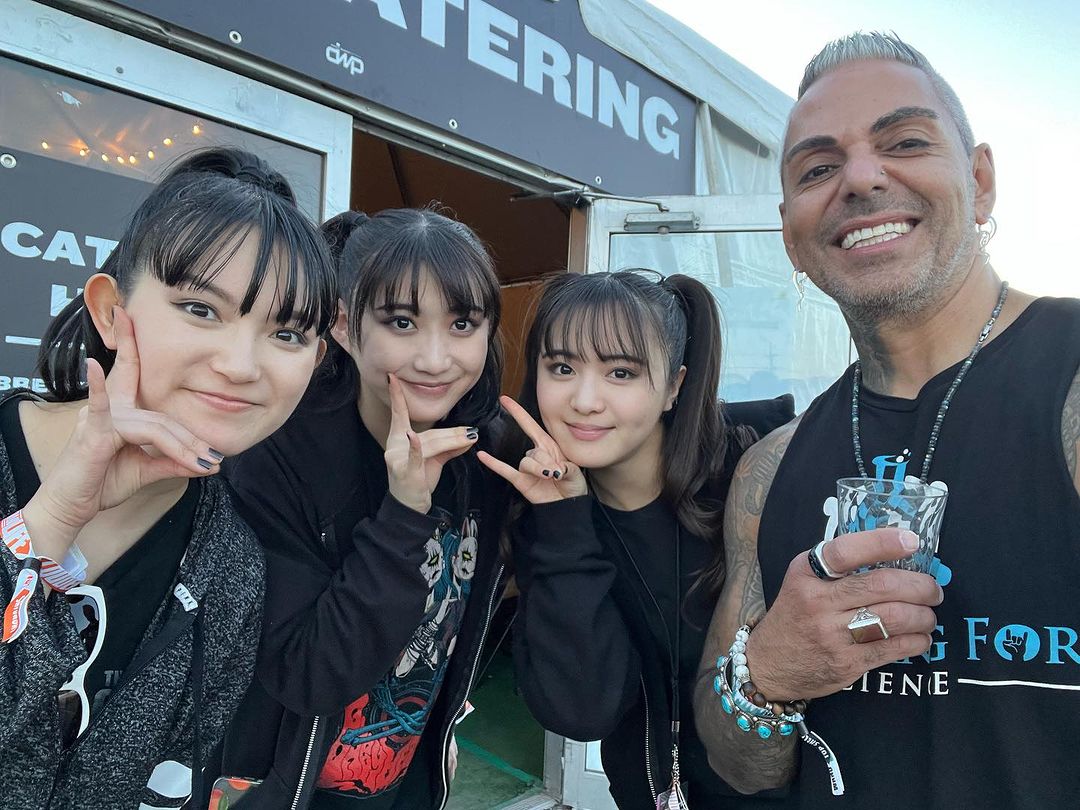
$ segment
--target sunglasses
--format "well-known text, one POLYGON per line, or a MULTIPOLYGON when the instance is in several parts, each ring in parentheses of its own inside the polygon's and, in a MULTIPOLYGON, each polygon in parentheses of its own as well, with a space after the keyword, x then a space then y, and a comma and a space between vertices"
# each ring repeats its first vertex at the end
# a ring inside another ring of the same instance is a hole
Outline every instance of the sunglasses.
POLYGON ((88 651, 88 656, 71 674, 58 693, 58 710, 61 744, 64 750, 69 749, 86 730, 90 722, 91 696, 87 694, 85 681, 87 673, 99 655, 104 642, 107 611, 102 588, 92 585, 79 585, 68 590, 65 594, 75 621, 76 628, 88 651))

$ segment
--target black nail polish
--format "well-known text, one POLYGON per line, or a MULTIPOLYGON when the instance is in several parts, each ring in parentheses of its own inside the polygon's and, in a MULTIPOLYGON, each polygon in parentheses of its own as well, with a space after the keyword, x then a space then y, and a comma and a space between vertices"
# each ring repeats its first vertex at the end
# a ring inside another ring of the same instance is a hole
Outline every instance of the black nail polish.
POLYGON ((220 462, 226 457, 221 453, 212 448, 209 448, 208 451, 209 454, 215 461, 220 462))
POLYGON ((200 466, 207 470, 211 469, 214 466, 212 462, 206 459, 199 457, 197 461, 200 466))
POLYGON ((561 477, 561 472, 557 470, 553 472, 553 478, 558 479, 561 477))
POLYGON ((475 430, 471 430, 466 433, 466 438, 471 441, 474 441, 478 439, 478 432, 475 430))
POLYGON ((542 475, 546 477, 550 476, 551 475, 551 471, 546 469, 542 471, 542 475))

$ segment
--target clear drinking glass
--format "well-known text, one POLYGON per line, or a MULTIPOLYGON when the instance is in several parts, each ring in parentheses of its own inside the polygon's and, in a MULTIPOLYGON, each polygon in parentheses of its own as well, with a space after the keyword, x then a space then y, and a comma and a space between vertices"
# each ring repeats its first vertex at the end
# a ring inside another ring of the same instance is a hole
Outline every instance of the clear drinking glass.
POLYGON ((838 521, 838 534, 864 531, 886 527, 895 527, 911 530, 919 536, 921 546, 911 557, 878 563, 867 568, 892 567, 929 574, 938 547, 940 530, 948 494, 946 489, 912 479, 903 481, 862 478, 844 478, 837 480, 838 521))

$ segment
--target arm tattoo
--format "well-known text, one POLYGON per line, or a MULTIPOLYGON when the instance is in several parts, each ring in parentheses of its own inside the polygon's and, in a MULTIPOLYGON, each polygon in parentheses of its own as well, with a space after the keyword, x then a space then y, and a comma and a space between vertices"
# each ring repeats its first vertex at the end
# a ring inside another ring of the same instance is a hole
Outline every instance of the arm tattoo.
POLYGON ((739 730, 731 718, 721 712, 712 685, 717 657, 726 651, 738 626, 756 621, 764 615, 766 607, 757 552, 757 535, 766 499, 775 473, 798 424, 798 419, 774 432, 751 448, 736 467, 724 519, 724 529, 727 578, 709 630, 695 696, 695 720, 710 761, 721 777, 738 790, 749 793, 785 784, 794 778, 797 765, 797 740, 763 742, 739 730))
POLYGON ((1062 417, 1061 437, 1067 466, 1079 493, 1080 491, 1080 474, 1078 474, 1078 455, 1080 455, 1080 371, 1079 369, 1066 396, 1062 417))
POLYGON ((743 597, 739 616, 741 624, 755 622, 763 616, 766 608, 757 551, 758 532, 767 497, 776 471, 800 421, 796 420, 776 431, 756 448, 757 452, 747 460, 747 468, 743 471, 745 488, 737 508, 731 510, 734 531, 729 535, 725 532, 726 540, 733 545, 733 561, 744 570, 743 597))

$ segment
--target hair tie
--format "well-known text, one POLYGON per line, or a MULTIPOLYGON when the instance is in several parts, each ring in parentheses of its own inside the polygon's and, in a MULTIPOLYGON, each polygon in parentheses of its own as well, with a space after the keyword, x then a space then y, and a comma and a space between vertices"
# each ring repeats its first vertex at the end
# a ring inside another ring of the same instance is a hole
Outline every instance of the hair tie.
POLYGON ((689 301, 681 289, 677 286, 669 281, 669 277, 664 277, 660 283, 662 287, 668 291, 675 299, 681 311, 688 317, 689 315, 689 301))

